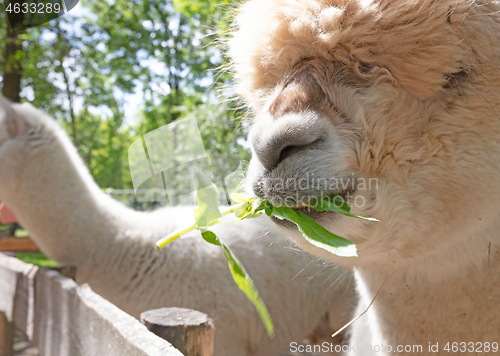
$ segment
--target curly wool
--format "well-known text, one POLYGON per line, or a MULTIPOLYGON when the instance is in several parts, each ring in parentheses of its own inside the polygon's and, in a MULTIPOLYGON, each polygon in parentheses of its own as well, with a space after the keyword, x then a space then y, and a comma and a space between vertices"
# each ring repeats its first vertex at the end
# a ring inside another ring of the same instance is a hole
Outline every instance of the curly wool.
POLYGON ((493 55, 498 56, 498 46, 492 45, 500 39, 500 26, 496 23, 493 9, 490 15, 490 26, 484 26, 485 16, 474 16, 477 8, 489 5, 478 5, 475 1, 383 0, 374 1, 318 0, 254 0, 243 5, 235 21, 235 30, 230 41, 230 54, 236 81, 236 91, 252 109, 259 109, 272 89, 287 72, 303 58, 317 58, 340 63, 353 69, 362 78, 369 79, 390 73, 391 79, 419 98, 430 97, 442 88, 451 74, 463 71, 471 71, 475 64, 493 55), (492 46, 485 46, 483 42, 490 42, 492 46), (468 21, 467 26, 463 26, 464 21, 468 21))

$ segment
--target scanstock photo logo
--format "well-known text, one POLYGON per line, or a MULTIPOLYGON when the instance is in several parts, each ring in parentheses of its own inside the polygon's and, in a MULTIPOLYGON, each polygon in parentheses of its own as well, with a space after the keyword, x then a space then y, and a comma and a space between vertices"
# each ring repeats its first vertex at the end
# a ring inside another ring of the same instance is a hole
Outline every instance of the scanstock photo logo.
POLYGON ((62 16, 71 10, 78 4, 79 0, 3 0, 3 2, 0 0, 0 9, 6 12, 10 31, 15 34, 37 26, 45 24, 51 20, 62 16))

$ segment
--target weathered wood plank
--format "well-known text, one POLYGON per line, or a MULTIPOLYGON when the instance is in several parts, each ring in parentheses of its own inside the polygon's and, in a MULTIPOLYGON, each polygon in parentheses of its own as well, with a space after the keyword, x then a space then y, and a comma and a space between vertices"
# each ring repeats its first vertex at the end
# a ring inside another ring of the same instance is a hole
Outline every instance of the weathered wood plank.
POLYGON ((17 327, 31 339, 32 338, 33 324, 32 324, 34 309, 34 279, 39 267, 23 262, 15 258, 6 256, 0 252, 0 310, 5 316, 8 321, 13 323, 17 327))
POLYGON ((29 238, 5 237, 0 240, 0 252, 36 252, 40 251, 39 247, 35 243, 34 241, 29 238))
POLYGON ((87 285, 79 286, 72 280, 62 276, 55 271, 41 270, 36 274, 36 292, 34 334, 34 344, 38 346, 42 356, 77 356, 81 355, 132 356, 182 356, 182 354, 166 341, 149 332, 146 327, 137 320, 124 312, 92 291, 87 285))
POLYGON ((214 340, 214 334, 215 328, 212 319, 205 314, 195 310, 180 308, 160 308, 158 309, 150 310, 142 313, 140 317, 141 321, 150 331, 168 341, 176 348, 187 356, 213 356, 214 340))
POLYGON ((40 270, 36 267, 0 253, 0 312, 5 314, 6 326, 10 326, 10 322, 22 330, 39 349, 42 356, 70 356, 91 355, 122 356, 183 356, 171 344, 150 332, 138 321, 92 291, 87 285, 79 286, 72 280, 50 270, 40 270))
POLYGON ((13 324, 9 322, 4 314, 0 312, 0 356, 14 356, 13 348, 14 330, 13 324))
POLYGON ((49 269, 57 272, 63 276, 71 279, 75 281, 76 281, 76 274, 77 270, 76 267, 72 266, 64 266, 62 267, 53 267, 49 268, 49 269))

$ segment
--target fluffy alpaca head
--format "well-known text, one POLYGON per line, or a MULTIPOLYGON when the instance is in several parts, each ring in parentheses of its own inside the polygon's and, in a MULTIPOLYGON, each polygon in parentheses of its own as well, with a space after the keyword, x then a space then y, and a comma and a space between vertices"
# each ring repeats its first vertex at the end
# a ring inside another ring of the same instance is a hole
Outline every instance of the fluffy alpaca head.
MULTIPOLYGON (((255 193, 276 204, 297 204, 311 197, 338 192, 349 198, 355 212, 378 218, 380 223, 365 222, 332 214, 316 214, 318 221, 335 233, 348 238, 358 245, 359 259, 339 260, 307 244, 298 233, 288 230, 306 250, 345 264, 370 264, 385 268, 400 267, 445 251, 478 234, 484 240, 500 209, 500 117, 500 27, 498 2, 407 0, 253 0, 243 5, 236 21, 236 30, 230 44, 236 83, 236 91, 253 111, 255 118, 250 137, 254 151, 248 180, 255 193)), ((488 240, 478 242, 487 250, 488 240)))

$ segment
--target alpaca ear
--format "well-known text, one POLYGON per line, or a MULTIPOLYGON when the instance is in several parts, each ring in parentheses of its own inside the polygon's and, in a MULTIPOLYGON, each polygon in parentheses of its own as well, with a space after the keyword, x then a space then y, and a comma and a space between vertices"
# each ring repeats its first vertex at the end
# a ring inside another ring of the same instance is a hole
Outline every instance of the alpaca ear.
POLYGON ((11 103, 7 99, 0 95, 0 138, 11 138, 16 136, 23 131, 24 126, 24 122, 19 115, 13 108, 11 103))

